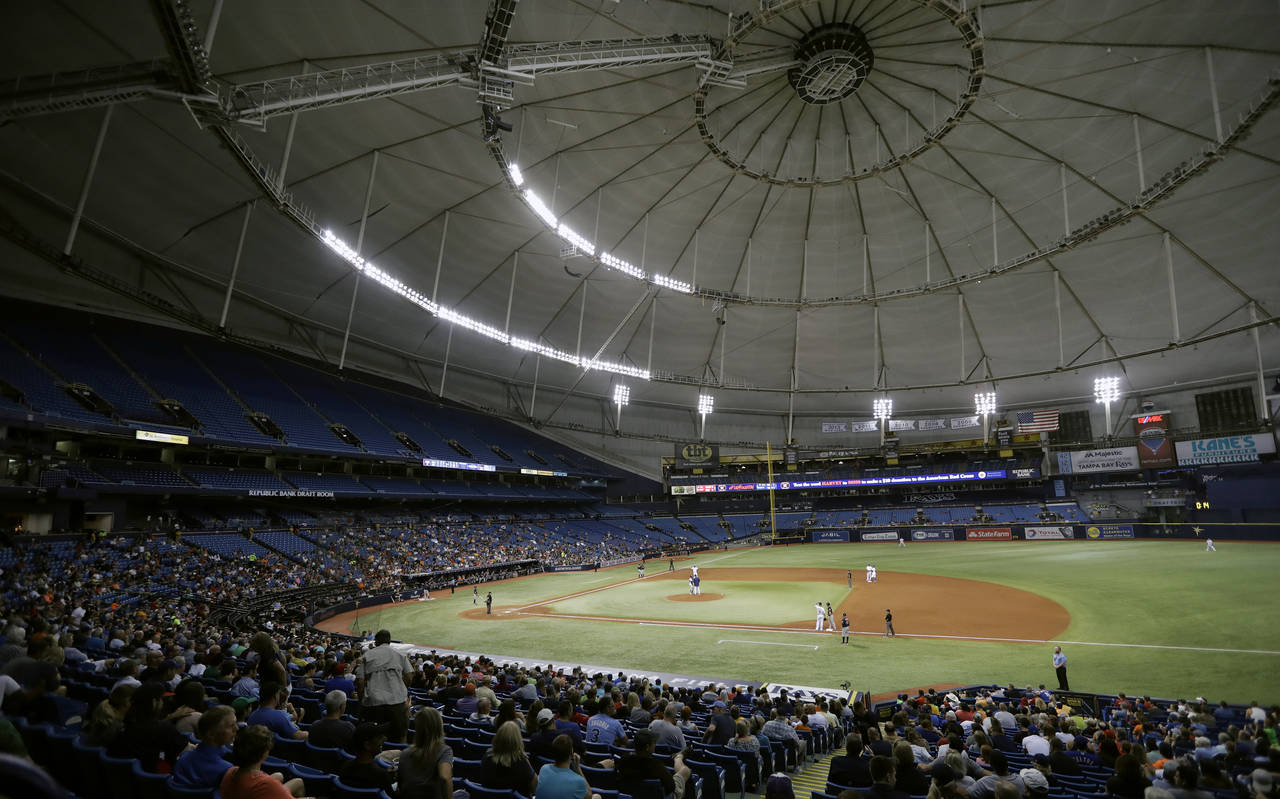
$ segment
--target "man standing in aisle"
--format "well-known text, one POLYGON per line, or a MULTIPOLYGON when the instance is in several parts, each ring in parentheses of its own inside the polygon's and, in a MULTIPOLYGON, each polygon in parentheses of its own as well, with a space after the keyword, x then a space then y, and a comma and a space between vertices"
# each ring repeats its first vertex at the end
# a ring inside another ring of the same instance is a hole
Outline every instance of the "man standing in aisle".
POLYGON ((365 651, 356 664, 355 674, 357 691, 360 697, 362 722, 388 723, 388 742, 404 743, 408 725, 407 686, 415 672, 406 655, 390 647, 391 633, 383 628, 376 633, 374 646, 365 651))
POLYGON ((893 617, 890 609, 886 609, 884 618, 885 622, 885 637, 896 637, 893 625, 893 617))
POLYGON ((1059 689, 1064 691, 1069 690, 1066 665, 1067 663, 1067 657, 1063 654, 1060 646, 1055 646, 1053 658, 1053 664, 1059 684, 1059 689))

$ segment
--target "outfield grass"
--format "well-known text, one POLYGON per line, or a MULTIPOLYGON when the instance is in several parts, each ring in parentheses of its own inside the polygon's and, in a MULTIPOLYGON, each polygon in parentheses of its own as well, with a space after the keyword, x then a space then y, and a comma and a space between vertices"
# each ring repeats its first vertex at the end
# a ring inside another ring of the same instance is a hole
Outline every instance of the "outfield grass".
MULTIPOLYGON (((525 611, 618 617, 771 624, 810 618, 815 586, 835 603, 846 585, 790 583, 787 567, 853 568, 855 575, 869 560, 883 572, 909 572, 983 580, 1041 594, 1065 606, 1073 620, 1062 635, 1073 689, 1280 703, 1280 620, 1275 577, 1280 544, 1220 542, 1217 553, 1205 553, 1200 542, 1147 541, 1049 542, 890 544, 824 544, 709 553, 678 563, 778 568, 778 583, 704 583, 703 591, 726 594, 726 601, 703 603, 671 602, 665 596, 687 590, 681 581, 649 580, 636 583, 634 566, 584 573, 556 574, 494 584, 495 608, 528 606, 525 611), (594 593, 545 605, 547 600, 585 591, 594 593), (1262 650, 1267 653, 1223 652, 1215 649, 1262 650)), ((470 589, 435 601, 361 614, 358 629, 390 628, 398 638, 431 646, 658 671, 834 687, 847 680, 874 693, 941 683, 1007 682, 1055 685, 1048 645, 856 635, 851 646, 840 646, 838 636, 641 626, 589 620, 522 616, 479 620, 461 619, 458 614, 472 607, 470 589), (818 650, 777 644, 818 645, 818 650)), ((998 614, 978 591, 945 599, 956 613, 998 614)), ((1039 639, 1045 634, 1029 628, 1018 638, 1039 639)))

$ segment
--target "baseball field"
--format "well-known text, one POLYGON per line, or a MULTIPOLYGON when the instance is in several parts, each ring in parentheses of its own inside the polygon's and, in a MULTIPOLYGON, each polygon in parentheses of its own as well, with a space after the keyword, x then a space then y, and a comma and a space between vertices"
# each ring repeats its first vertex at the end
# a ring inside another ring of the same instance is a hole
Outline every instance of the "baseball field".
POLYGON ((837 688, 843 681, 875 694, 929 686, 991 682, 1057 686, 1050 656, 1055 643, 1064 647, 1072 690, 1280 703, 1280 598, 1277 593, 1280 544, 1220 541, 1211 553, 1198 541, 1116 540, 913 543, 901 548, 892 543, 817 544, 716 551, 674 561, 649 561, 642 580, 633 564, 592 572, 555 573, 482 585, 477 606, 468 587, 427 602, 414 601, 335 616, 321 626, 344 632, 388 628, 397 639, 432 647, 616 667, 630 671, 658 671, 837 688), (832 603, 837 626, 842 612, 849 614, 855 635, 843 646, 838 633, 815 632, 815 602, 832 603), (702 597, 689 596, 688 579, 692 564, 700 567, 702 597), (897 637, 884 638, 885 609, 892 609, 897 637), (865 583, 866 564, 878 567, 878 582, 865 583), (492 615, 484 611, 485 592, 494 592, 492 615))

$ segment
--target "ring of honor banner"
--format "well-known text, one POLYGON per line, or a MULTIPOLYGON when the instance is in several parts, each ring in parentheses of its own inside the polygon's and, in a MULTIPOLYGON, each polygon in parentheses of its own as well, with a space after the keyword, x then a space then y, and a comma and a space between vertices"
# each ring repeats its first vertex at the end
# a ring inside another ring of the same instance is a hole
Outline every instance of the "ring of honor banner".
POLYGON ((1137 448, 1139 464, 1144 468, 1161 468, 1172 467, 1175 463, 1173 442, 1169 436, 1170 415, 1166 410, 1158 413, 1140 415, 1133 417, 1135 434, 1139 440, 1137 448))

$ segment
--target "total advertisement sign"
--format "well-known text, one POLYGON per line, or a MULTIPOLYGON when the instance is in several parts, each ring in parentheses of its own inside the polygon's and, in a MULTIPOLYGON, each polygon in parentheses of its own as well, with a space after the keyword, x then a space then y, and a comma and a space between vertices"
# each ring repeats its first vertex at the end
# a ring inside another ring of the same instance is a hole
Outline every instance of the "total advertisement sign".
POLYGON ((1258 461, 1261 454, 1270 454, 1276 451, 1275 440, 1268 434, 1244 435, 1176 442, 1177 463, 1182 466, 1253 462, 1258 461))
POLYGON ((1068 524, 1064 526, 1028 526, 1024 528, 1024 538, 1027 540, 1065 540, 1074 538, 1074 528, 1068 524))
POLYGON ((911 530, 911 539, 915 541, 950 541, 954 540, 954 533, 952 528, 918 528, 911 530))
POLYGON ((1124 471, 1135 471, 1140 468, 1137 447, 1129 446, 1093 450, 1062 452, 1057 453, 1059 472, 1065 474, 1073 474, 1124 471))
POLYGON ((1084 530, 1086 539, 1097 540, 1134 539, 1134 528, 1130 525, 1100 524, 1086 526, 1084 530))
POLYGON ((972 540, 1001 541, 1008 541, 1012 540, 1012 528, 1008 527, 988 527, 984 528, 968 528, 966 532, 966 540, 972 540))

